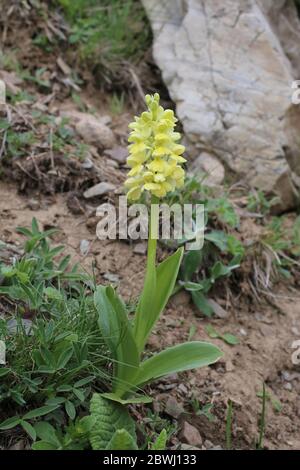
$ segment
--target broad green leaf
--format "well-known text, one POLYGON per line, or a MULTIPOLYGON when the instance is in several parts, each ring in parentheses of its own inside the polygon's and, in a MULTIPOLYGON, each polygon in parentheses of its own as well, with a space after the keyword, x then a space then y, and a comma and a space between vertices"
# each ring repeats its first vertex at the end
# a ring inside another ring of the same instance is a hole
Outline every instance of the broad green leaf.
POLYGON ((95 305, 99 315, 98 319, 100 328, 104 338, 112 352, 115 361, 114 365, 115 369, 113 389, 113 392, 121 397, 127 390, 131 388, 134 378, 137 373, 139 365, 139 356, 129 320, 128 319, 125 305, 117 295, 112 287, 105 287, 101 286, 96 289, 94 296, 95 305))
POLYGON ((203 286, 201 284, 193 282, 190 281, 190 282, 179 283, 188 291, 196 291, 203 290, 203 286))
POLYGON ((131 435, 134 440, 136 439, 135 430, 135 424, 133 420, 130 416, 126 408, 118 403, 103 398, 100 394, 94 393, 90 403, 90 411, 91 415, 95 420, 95 424, 90 431, 90 441, 93 450, 105 450, 113 437, 116 431, 120 429, 124 429, 131 435))
POLYGON ((148 325, 155 313, 153 313, 153 298, 156 293, 157 279, 155 263, 156 259, 156 240, 148 239, 148 249, 146 273, 143 288, 135 314, 133 334, 139 354, 143 351, 146 340, 149 327, 148 325))
POLYGON ((213 309, 206 298, 203 294, 202 292, 198 291, 191 291, 192 299, 197 308, 205 315, 209 317, 211 317, 213 313, 213 309))
POLYGON ((44 441, 40 440, 42 441, 38 441, 32 444, 31 449, 34 450, 38 451, 47 450, 57 450, 57 447, 54 445, 48 442, 44 441))
POLYGON ((206 342, 194 341, 192 342, 184 343, 167 349, 146 360, 141 364, 139 373, 136 379, 136 385, 138 386, 150 381, 166 375, 209 365, 217 361, 222 355, 222 353, 218 347, 206 342))
POLYGON ((205 239, 211 242, 218 247, 221 252, 227 252, 228 248, 227 235, 225 232, 216 230, 214 230, 209 233, 205 233, 205 239))
POLYGON ((6 430, 11 429, 16 426, 20 424, 21 419, 17 416, 16 416, 9 418, 4 421, 1 423, 0 424, 0 430, 6 430))
POLYGON ((151 450, 164 450, 166 449, 167 437, 167 432, 164 428, 151 446, 151 450))
POLYGON ((173 291, 177 277, 183 253, 183 248, 181 247, 172 255, 159 264, 155 271, 156 281, 156 289, 152 291, 148 301, 147 310, 139 313, 143 318, 143 320, 136 324, 134 332, 137 345, 140 352, 144 349, 144 346, 153 328, 161 313, 164 309, 173 291))
POLYGON ((133 396, 126 399, 121 398, 115 394, 111 393, 102 393, 101 396, 108 399, 119 403, 123 405, 132 404, 146 403, 150 403, 154 400, 152 398, 145 395, 146 396, 133 396))
POLYGON ((1 367, 0 370, 0 377, 4 377, 6 375, 10 372, 10 369, 9 368, 1 367))
POLYGON ((20 424, 25 431, 31 438, 34 442, 36 439, 36 432, 33 426, 29 423, 26 421, 22 420, 21 419, 20 424))
POLYGON ((231 273, 231 271, 239 267, 239 264, 230 265, 226 266, 219 261, 217 261, 212 268, 211 273, 214 280, 215 280, 222 276, 225 276, 231 273))
POLYGON ((53 405, 46 405, 35 409, 25 414, 23 417, 24 420, 27 420, 39 417, 46 415, 50 413, 59 407, 58 403, 53 405))
POLYGON ((209 325, 206 326, 205 329, 208 335, 212 338, 219 338, 219 335, 213 326, 209 324, 209 325))
POLYGON ((71 347, 63 351, 62 352, 59 357, 57 363, 57 370, 59 370, 65 368, 65 367, 71 358, 73 354, 73 348, 71 347))
POLYGON ((118 429, 114 434, 111 440, 108 444, 106 448, 106 450, 138 450, 138 445, 137 447, 136 441, 129 432, 125 429, 118 429))
POLYGON ((186 253, 183 259, 183 261, 181 269, 182 274, 185 281, 189 281, 192 277, 195 272, 199 269, 203 257, 203 253, 202 250, 191 250, 186 253))
POLYGON ((60 446, 60 442, 57 436, 55 428, 47 422, 43 421, 42 422, 36 423, 34 427, 34 428, 39 439, 46 442, 50 444, 56 448, 60 446))
POLYGON ((227 343, 231 345, 235 345, 239 344, 239 339, 234 335, 229 333, 225 333, 221 335, 221 338, 227 343))
POLYGON ((48 287, 44 289, 44 293, 48 299, 53 300, 59 300, 57 301, 63 300, 63 296, 61 291, 52 287, 48 287))
POLYGON ((74 404, 69 400, 68 399, 65 403, 65 409, 67 414, 71 420, 74 420, 76 415, 76 410, 74 404))

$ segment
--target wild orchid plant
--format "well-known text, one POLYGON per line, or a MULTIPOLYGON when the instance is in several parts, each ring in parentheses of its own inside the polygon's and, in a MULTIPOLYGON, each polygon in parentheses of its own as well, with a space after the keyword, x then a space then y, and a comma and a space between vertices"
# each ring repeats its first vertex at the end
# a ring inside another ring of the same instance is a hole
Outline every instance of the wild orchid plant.
POLYGON ((143 112, 130 126, 131 131, 129 139, 129 156, 127 160, 130 170, 125 185, 128 190, 127 199, 137 200, 145 190, 151 194, 151 208, 146 273, 144 285, 132 324, 129 319, 125 304, 111 286, 98 286, 93 297, 99 314, 99 324, 114 362, 112 392, 102 396, 121 403, 144 402, 151 400, 147 397, 133 395, 141 386, 162 376, 211 364, 217 361, 222 354, 218 348, 210 343, 197 341, 188 342, 174 346, 143 360, 144 349, 149 336, 173 291, 183 254, 183 246, 156 267, 156 253, 159 222, 159 214, 157 210, 157 202, 169 192, 184 185, 185 172, 181 165, 186 161, 182 156, 185 147, 177 142, 181 139, 180 133, 174 131, 176 119, 172 110, 164 110, 159 103, 160 96, 156 92, 154 96, 146 95, 147 111, 143 112))

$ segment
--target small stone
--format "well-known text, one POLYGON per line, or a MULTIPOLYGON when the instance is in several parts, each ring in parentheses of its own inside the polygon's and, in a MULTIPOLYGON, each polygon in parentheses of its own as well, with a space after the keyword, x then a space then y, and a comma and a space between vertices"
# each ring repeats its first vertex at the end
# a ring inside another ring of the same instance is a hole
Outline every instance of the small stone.
POLYGON ((90 246, 90 242, 87 240, 83 239, 82 241, 81 239, 80 246, 80 251, 83 256, 87 255, 87 254, 89 251, 90 246))
POLYGON ((177 401, 174 397, 170 396, 167 401, 165 407, 165 413, 170 416, 176 419, 183 413, 184 413, 184 409, 183 408, 177 401))
POLYGON ((181 443, 181 447, 180 445, 181 450, 189 451, 196 450, 200 450, 200 448, 198 447, 183 443, 181 443))
POLYGON ((196 428, 190 424, 186 421, 184 421, 182 427, 181 434, 181 438, 184 443, 195 446, 201 446, 202 444, 202 438, 197 428, 196 428))
POLYGON ((172 297, 172 304, 177 307, 183 306, 187 306, 190 302, 191 298, 189 293, 187 291, 183 290, 181 290, 172 297))
POLYGON ((219 445, 213 447, 209 450, 223 450, 221 446, 219 445))
POLYGON ((246 336, 247 336, 247 331, 243 328, 242 327, 239 331, 241 335, 246 336))
POLYGON ((231 360, 228 360, 225 362, 225 366, 226 372, 232 372, 234 370, 234 366, 231 360))
POLYGON ((292 327, 291 330, 292 333, 297 336, 300 336, 300 332, 298 328, 296 327, 292 327))
POLYGON ((178 390, 181 391, 185 396, 188 392, 188 391, 187 387, 183 384, 182 383, 178 386, 178 390))
POLYGON ((81 118, 75 126, 77 132, 87 144, 94 145, 98 148, 102 149, 106 149, 111 148, 115 145, 115 136, 111 129, 100 121, 95 117, 87 114, 81 118))
POLYGON ((27 206, 31 209, 29 210, 36 211, 40 209, 40 204, 38 200, 34 199, 30 199, 27 203, 27 206))
POLYGON ((198 174, 196 173, 200 172, 207 174, 204 180, 204 183, 209 186, 222 184, 225 176, 225 170, 223 164, 215 157, 211 155, 206 152, 202 152, 194 161, 191 166, 191 170, 193 174, 198 174))
POLYGON ((289 390, 287 391, 292 391, 292 387, 293 388, 291 383, 289 382, 288 382, 283 385, 284 389, 289 390))
POLYGON ((82 166, 83 169, 89 170, 93 168, 94 166, 94 164, 92 160, 91 159, 87 157, 83 162, 81 166, 82 166))
POLYGON ((136 254, 145 255, 147 252, 147 244, 142 242, 140 243, 135 244, 134 249, 133 247, 133 252, 136 254))
POLYGON ((106 160, 106 164, 110 167, 115 169, 119 167, 118 163, 116 161, 112 160, 106 160))
POLYGON ((86 199, 98 196, 102 196, 106 194, 115 190, 116 189, 115 185, 112 184, 107 182, 101 182, 90 188, 83 193, 83 195, 86 199))
POLYGON ((111 273, 106 273, 103 275, 104 279, 105 279, 113 283, 116 283, 120 281, 120 279, 118 275, 111 273))
POLYGON ((128 151, 126 147, 118 146, 116 146, 111 149, 105 150, 104 154, 114 160, 120 164, 125 164, 128 156, 128 151))
POLYGON ((207 449, 211 449, 214 445, 210 440, 205 440, 204 443, 205 448, 207 449))

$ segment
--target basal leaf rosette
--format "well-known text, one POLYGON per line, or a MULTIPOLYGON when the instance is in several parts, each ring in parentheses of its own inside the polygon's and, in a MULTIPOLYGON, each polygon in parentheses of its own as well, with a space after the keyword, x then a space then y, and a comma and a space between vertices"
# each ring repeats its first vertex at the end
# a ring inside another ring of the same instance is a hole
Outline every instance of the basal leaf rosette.
POLYGON ((137 200, 145 190, 158 198, 163 198, 167 193, 183 186, 185 173, 182 164, 187 160, 181 155, 185 152, 185 147, 179 143, 181 137, 180 133, 174 131, 177 120, 172 110, 163 108, 159 103, 160 99, 159 94, 155 93, 154 95, 146 95, 145 99, 148 109, 139 116, 135 117, 135 121, 129 125, 131 132, 128 140, 129 144, 129 155, 127 159, 127 163, 130 169, 125 185, 128 191, 127 196, 129 200, 137 200))

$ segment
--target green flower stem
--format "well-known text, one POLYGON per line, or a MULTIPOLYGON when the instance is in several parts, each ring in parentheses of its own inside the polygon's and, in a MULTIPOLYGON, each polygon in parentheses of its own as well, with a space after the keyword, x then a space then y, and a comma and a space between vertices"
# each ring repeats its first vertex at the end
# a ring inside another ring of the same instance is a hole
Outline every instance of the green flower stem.
POLYGON ((149 226, 148 235, 148 240, 147 263, 147 271, 153 269, 153 265, 154 267, 156 263, 157 240, 158 236, 159 224, 159 209, 156 198, 152 196, 151 202, 151 206, 149 226))
POLYGON ((143 289, 139 304, 136 312, 134 326, 134 335, 139 353, 143 351, 147 338, 148 325, 151 320, 150 316, 148 312, 153 303, 156 290, 156 260, 157 242, 159 226, 159 208, 156 197, 152 196, 151 203, 151 208, 148 235, 148 244, 147 259, 145 280, 143 289))

